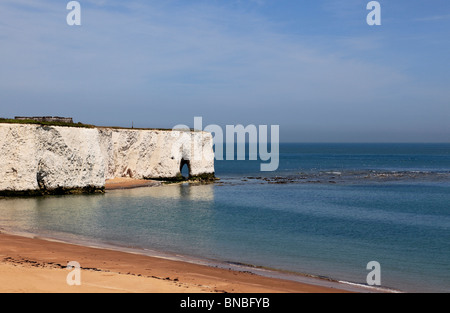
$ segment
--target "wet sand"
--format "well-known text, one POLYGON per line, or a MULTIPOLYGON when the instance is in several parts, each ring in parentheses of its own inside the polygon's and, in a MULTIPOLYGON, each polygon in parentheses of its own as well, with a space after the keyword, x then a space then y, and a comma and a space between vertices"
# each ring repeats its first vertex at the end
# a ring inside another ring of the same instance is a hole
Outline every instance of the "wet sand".
POLYGON ((221 292, 236 293, 326 293, 347 292, 343 289, 260 276, 249 272, 232 270, 133 253, 77 245, 39 238, 34 238, 0 233, 0 292, 5 293, 109 293, 113 292, 126 293, 213 293, 221 292), (70 286, 66 281, 66 277, 72 271, 66 267, 71 260, 79 263, 81 268, 80 277, 81 285, 70 286))

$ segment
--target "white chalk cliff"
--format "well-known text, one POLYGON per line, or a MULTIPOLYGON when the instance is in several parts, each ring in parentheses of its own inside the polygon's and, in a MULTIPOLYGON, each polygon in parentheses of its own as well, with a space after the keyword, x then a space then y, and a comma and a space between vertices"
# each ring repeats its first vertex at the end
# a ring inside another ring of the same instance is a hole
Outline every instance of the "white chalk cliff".
POLYGON ((181 165, 187 163, 191 177, 209 178, 214 177, 214 162, 213 141, 210 133, 198 131, 149 130, 102 128, 85 128, 20 124, 0 124, 0 195, 66 193, 73 191, 92 192, 104 189, 105 180, 117 177, 130 177, 142 179, 174 179, 180 176, 181 165))

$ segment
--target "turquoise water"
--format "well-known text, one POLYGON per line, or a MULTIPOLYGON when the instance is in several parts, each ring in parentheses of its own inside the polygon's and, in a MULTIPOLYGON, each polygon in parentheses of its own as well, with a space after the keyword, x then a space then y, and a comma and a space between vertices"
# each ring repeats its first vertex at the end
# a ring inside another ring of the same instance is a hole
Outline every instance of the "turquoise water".
POLYGON ((312 144, 282 144, 280 148, 280 169, 272 174, 259 172, 259 161, 216 161, 216 173, 221 179, 218 183, 203 185, 179 185, 111 191, 104 195, 11 199, 0 199, 0 227, 9 230, 39 234, 44 236, 77 239, 126 247, 157 250, 206 259, 248 264, 329 277, 333 279, 364 284, 368 273, 366 266, 369 261, 380 262, 382 286, 410 292, 450 292, 450 145, 312 144))

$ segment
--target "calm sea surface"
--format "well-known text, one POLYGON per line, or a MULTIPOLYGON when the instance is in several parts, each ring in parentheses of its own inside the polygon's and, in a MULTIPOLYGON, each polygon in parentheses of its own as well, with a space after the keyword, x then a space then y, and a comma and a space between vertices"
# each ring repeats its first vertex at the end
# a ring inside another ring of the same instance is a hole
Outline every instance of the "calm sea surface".
POLYGON ((413 292, 450 292, 450 144, 280 144, 280 165, 278 171, 266 173, 259 171, 260 161, 216 161, 216 175, 222 179, 215 184, 195 185, 187 184, 111 191, 103 195, 8 199, 0 199, 0 227, 6 231, 22 232, 63 239, 113 245, 119 247, 160 251, 197 258, 258 266, 327 277, 337 280, 365 284, 368 272, 366 266, 369 261, 380 262, 382 287, 413 292))

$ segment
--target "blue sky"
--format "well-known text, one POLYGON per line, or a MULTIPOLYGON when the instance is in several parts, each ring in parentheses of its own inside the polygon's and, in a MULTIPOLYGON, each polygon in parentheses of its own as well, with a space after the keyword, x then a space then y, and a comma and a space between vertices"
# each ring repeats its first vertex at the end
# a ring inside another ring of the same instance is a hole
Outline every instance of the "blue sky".
POLYGON ((303 142, 450 142, 450 2, 446 0, 380 0, 382 26, 367 26, 367 0, 164 0, 152 1, 80 0, 82 26, 68 26, 66 22, 68 0, 1 0, 0 5, 0 116, 11 117, 18 115, 48 115, 71 116, 77 121, 100 125, 129 126, 170 128, 178 124, 193 126, 195 116, 203 116, 203 124, 234 125, 280 125, 281 140, 303 142))

